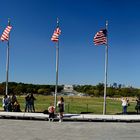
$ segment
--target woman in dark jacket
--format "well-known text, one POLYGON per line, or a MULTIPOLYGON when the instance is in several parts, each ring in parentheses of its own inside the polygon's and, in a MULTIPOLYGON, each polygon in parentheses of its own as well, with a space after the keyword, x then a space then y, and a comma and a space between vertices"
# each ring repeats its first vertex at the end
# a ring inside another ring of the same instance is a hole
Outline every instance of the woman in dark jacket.
POLYGON ((60 97, 60 99, 57 104, 58 109, 59 113, 59 122, 62 122, 64 110, 64 101, 63 97, 60 97))

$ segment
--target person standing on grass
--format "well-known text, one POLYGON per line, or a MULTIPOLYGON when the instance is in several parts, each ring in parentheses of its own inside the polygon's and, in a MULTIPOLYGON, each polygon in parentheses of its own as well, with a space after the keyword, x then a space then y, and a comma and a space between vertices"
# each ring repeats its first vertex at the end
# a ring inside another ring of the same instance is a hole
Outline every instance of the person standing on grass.
POLYGON ((30 108, 31 112, 35 112, 35 109, 34 102, 36 99, 33 94, 32 92, 30 96, 30 102, 29 100, 30 104, 30 108))
POLYGON ((28 111, 26 112, 30 112, 30 97, 28 93, 25 98, 25 112, 28 111))
POLYGON ((7 111, 8 113, 8 105, 9 101, 7 95, 4 95, 3 99, 2 97, 2 105, 4 109, 4 111, 7 111))
POLYGON ((13 111, 12 110, 11 99, 9 95, 4 95, 3 99, 2 100, 2 105, 4 109, 4 111, 9 112, 13 111))
POLYGON ((140 97, 136 99, 137 104, 136 104, 135 108, 137 112, 138 115, 140 112, 140 97))
POLYGON ((64 110, 64 101, 63 97, 60 97, 60 99, 57 104, 58 109, 59 113, 59 122, 62 122, 64 110))
POLYGON ((122 112, 123 114, 127 114, 127 108, 129 100, 127 98, 123 98, 121 99, 122 103, 122 112))

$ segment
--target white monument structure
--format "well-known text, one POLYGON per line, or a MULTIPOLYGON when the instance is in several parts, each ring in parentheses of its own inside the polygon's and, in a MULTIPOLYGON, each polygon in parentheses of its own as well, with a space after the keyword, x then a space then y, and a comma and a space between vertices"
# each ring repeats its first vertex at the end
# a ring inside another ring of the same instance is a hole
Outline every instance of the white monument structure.
POLYGON ((74 89, 73 85, 64 85, 62 93, 64 94, 62 95, 71 96, 85 96, 85 94, 84 93, 80 93, 74 90, 74 89))
POLYGON ((63 92, 65 92, 70 93, 74 91, 73 86, 74 85, 64 85, 63 92))

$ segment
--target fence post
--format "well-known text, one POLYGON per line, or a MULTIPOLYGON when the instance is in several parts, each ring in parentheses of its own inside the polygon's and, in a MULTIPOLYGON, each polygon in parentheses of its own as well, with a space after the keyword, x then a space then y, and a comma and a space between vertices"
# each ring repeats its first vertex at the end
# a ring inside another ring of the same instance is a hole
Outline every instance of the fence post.
POLYGON ((68 105, 67 107, 67 111, 69 114, 69 103, 66 105, 68 105))
POLYGON ((87 113, 88 111, 88 103, 87 105, 87 113))

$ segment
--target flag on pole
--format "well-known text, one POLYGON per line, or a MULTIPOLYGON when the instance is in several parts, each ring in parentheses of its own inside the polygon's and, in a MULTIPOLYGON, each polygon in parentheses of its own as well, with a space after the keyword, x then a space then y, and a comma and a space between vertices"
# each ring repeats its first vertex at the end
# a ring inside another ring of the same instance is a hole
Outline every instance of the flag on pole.
POLYGON ((4 31, 1 37, 1 41, 8 41, 9 39, 9 34, 12 28, 12 26, 8 25, 4 31))
POLYGON ((101 30, 95 34, 94 39, 95 40, 93 40, 95 45, 106 45, 107 43, 107 30, 105 29, 103 29, 101 30))
POLYGON ((59 27, 57 27, 52 36, 51 39, 53 42, 58 42, 59 40, 59 36, 61 33, 61 31, 59 27))

